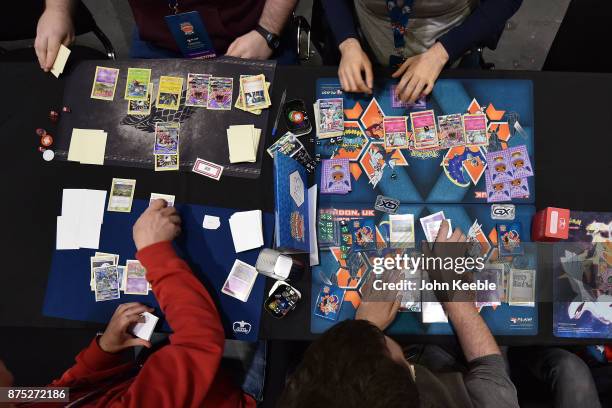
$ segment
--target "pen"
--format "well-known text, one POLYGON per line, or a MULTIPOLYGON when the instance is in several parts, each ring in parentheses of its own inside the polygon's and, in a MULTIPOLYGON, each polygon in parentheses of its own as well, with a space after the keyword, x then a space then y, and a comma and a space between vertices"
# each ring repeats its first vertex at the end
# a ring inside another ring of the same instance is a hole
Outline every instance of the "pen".
POLYGON ((285 88, 281 97, 280 103, 277 112, 274 124, 272 131, 273 138, 276 134, 280 117, 283 107, 286 97, 286 88, 285 88))

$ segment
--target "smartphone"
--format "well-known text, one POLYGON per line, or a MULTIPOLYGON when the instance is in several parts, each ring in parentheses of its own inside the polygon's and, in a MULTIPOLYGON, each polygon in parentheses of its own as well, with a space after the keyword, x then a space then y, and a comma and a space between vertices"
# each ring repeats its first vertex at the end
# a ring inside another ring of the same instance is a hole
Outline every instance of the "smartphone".
POLYGON ((300 292, 287 283, 281 281, 277 281, 270 291, 269 296, 264 305, 266 310, 275 318, 282 318, 292 310, 294 309, 301 298, 300 292))
POLYGON ((311 123, 309 119, 304 101, 296 99, 297 100, 292 100, 285 103, 283 109, 285 120, 288 130, 295 135, 299 136, 310 133, 312 129, 311 123))

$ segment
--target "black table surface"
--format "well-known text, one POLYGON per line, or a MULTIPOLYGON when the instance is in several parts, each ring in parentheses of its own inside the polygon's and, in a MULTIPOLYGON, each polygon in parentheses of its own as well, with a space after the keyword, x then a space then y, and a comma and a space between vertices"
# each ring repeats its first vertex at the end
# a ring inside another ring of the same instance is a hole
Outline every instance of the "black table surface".
MULTIPOLYGON (((272 162, 268 155, 263 155, 262 176, 254 180, 226 177, 217 182, 195 174, 170 172, 156 173, 150 170, 124 167, 82 165, 68 162, 44 162, 37 149, 38 139, 34 129, 41 127, 53 134, 55 127, 48 119, 49 109, 61 109, 64 81, 43 73, 35 63, 5 63, 0 66, 0 76, 3 80, 3 95, 0 112, 0 136, 6 141, 3 165, 1 213, 4 217, 3 259, 0 275, 0 328, 19 327, 98 328, 99 324, 51 318, 42 315, 42 307, 55 239, 56 218, 61 208, 61 196, 63 188, 85 188, 109 190, 112 177, 137 179, 136 198, 147 199, 151 192, 158 191, 176 195, 176 201, 245 209, 273 210, 272 162)), ((612 139, 605 124, 612 110, 612 75, 575 73, 496 71, 450 71, 442 75, 449 77, 532 79, 534 83, 536 174, 536 204, 538 209, 549 206, 592 211, 612 210, 612 139)), ((304 299, 292 313, 278 321, 263 311, 259 337, 268 339, 307 340, 315 338, 310 332, 310 273, 305 273, 291 283, 301 291, 304 299)), ((270 130, 282 92, 287 88, 287 99, 300 98, 310 107, 315 98, 315 83, 318 78, 336 76, 336 67, 277 67, 269 126, 270 130)), ((498 341, 503 344, 569 344, 598 342, 594 340, 560 339, 552 336, 552 304, 539 303, 539 334, 535 336, 499 336, 498 341)), ((453 336, 402 336, 405 341, 449 342, 453 336)), ((382 80, 388 73, 382 71, 378 77, 382 80)), ((281 122, 278 135, 285 132, 281 122)), ((268 133, 266 147, 272 142, 268 133)), ((545 282, 542 290, 551 290, 545 282)), ((306 135, 303 140, 312 148, 306 135)), ((273 283, 268 279, 267 288, 273 283)))

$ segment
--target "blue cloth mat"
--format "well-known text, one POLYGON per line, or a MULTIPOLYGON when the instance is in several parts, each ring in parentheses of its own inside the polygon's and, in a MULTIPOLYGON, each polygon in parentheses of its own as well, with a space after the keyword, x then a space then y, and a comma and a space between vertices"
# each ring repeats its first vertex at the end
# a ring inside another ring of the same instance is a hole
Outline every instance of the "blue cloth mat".
MULTIPOLYGON (((204 284, 215 301, 225 329, 226 337, 246 341, 257 341, 261 311, 264 300, 265 276, 258 276, 247 303, 221 293, 222 286, 235 260, 239 259, 254 266, 260 249, 235 254, 228 219, 237 210, 225 208, 186 204, 176 204, 182 219, 182 233, 175 242, 176 251, 190 266, 195 274, 204 284), (222 225, 216 230, 203 229, 202 222, 205 214, 219 217, 222 225)), ((90 289, 90 258, 97 251, 88 249, 54 251, 43 308, 43 315, 53 317, 90 322, 107 323, 119 304, 129 302, 141 302, 156 308, 155 313, 162 322, 158 323, 157 330, 171 331, 151 290, 148 296, 127 295, 121 294, 121 298, 113 301, 95 302, 94 293, 90 289)), ((136 251, 132 237, 132 226, 148 205, 148 201, 134 200, 131 213, 105 212, 101 233, 99 251, 121 255, 119 265, 125 265, 126 260, 135 258, 136 251)), ((263 213, 264 247, 271 247, 274 222, 274 216, 269 213, 263 213)))

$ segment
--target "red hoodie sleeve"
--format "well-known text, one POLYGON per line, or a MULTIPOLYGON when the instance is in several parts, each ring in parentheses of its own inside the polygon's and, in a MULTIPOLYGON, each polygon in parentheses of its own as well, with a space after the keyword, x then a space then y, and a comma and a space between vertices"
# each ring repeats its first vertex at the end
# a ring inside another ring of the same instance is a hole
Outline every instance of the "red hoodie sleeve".
MULTIPOLYGON (((202 406, 205 399, 217 374, 224 347, 224 331, 214 302, 200 281, 195 277, 186 263, 177 256, 170 242, 161 242, 145 248, 138 252, 137 256, 147 271, 147 277, 164 314, 174 333, 170 337, 170 344, 153 353, 148 359, 133 383, 128 389, 121 399, 121 406, 202 406)), ((227 394, 228 399, 242 400, 242 393, 237 387, 227 394)))

